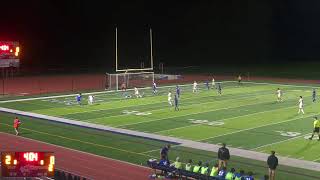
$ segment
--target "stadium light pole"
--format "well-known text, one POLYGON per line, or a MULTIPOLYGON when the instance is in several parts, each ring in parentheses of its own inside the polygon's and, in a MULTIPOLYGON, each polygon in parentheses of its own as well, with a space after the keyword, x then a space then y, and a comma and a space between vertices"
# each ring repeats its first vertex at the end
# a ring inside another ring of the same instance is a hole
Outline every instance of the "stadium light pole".
POLYGON ((153 43, 152 34, 152 30, 150 27, 150 55, 151 65, 151 69, 153 69, 153 43))

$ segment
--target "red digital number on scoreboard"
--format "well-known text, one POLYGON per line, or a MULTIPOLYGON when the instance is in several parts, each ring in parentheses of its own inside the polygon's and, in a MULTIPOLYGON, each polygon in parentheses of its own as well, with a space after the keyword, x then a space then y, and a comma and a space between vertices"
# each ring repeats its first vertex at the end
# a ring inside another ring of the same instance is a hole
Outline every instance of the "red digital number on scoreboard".
POLYGON ((2 177, 54 177, 55 158, 54 154, 51 152, 2 152, 1 155, 1 161, 2 177))

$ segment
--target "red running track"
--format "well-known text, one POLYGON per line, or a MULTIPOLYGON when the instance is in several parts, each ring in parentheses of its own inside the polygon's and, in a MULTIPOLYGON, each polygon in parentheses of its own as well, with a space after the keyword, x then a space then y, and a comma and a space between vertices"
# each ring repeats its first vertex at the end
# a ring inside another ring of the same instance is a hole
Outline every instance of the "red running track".
POLYGON ((53 145, 38 141, 26 138, 4 133, 0 133, 0 151, 47 151, 55 153, 56 164, 56 168, 95 180, 142 180, 149 179, 148 177, 151 173, 151 169, 141 166, 128 163, 99 156, 59 146, 53 145))

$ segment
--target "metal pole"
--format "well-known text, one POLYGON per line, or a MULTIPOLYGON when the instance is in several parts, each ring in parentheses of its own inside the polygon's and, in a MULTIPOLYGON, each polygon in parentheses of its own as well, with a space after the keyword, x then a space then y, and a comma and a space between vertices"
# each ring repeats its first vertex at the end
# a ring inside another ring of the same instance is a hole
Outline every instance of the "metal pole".
POLYGON ((115 29, 115 54, 116 68, 116 73, 118 70, 118 35, 117 26, 115 29))
POLYGON ((150 53, 151 67, 152 71, 153 69, 153 44, 152 46, 153 42, 152 35, 152 30, 150 27, 150 53))

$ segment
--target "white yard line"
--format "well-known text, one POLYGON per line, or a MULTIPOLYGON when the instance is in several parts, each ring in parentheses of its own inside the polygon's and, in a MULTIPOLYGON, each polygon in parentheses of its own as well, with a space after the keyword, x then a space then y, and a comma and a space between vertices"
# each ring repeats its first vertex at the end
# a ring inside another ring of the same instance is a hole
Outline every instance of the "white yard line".
MULTIPOLYGON (((170 119, 174 117, 181 117, 179 116, 171 116, 170 118, 166 117, 167 118, 156 119, 150 120, 152 121, 147 121, 137 122, 137 124, 139 124, 145 122, 150 122, 166 119, 170 119)), ((152 110, 146 111, 147 112, 153 112, 162 111, 166 109, 170 109, 173 107, 168 106, 164 108, 160 108, 152 110)), ((183 107, 189 107, 202 105, 214 103, 215 102, 207 102, 203 103, 197 103, 196 105, 192 104, 191 104, 183 107)), ((115 115, 104 117, 102 118, 110 118, 126 116, 129 114, 121 114, 119 115, 115 115)), ((93 122, 98 119, 101 119, 101 117, 97 118, 93 118, 91 119, 89 118, 85 121, 88 122, 93 122)), ((222 110, 220 109, 212 109, 214 110, 206 111, 207 112, 216 111, 218 110, 222 110)), ((245 98, 247 97, 243 97, 239 98, 233 98, 236 99, 240 99, 245 98)), ((182 115, 182 116, 186 116, 190 114, 184 114, 186 115, 182 115)), ((125 125, 121 125, 118 127, 123 126, 127 126, 125 125)), ((248 104, 246 105, 250 105, 252 104, 248 104)), ((201 113, 203 112, 198 112, 201 113)), ((64 113, 63 116, 65 115, 64 113)), ((114 126, 117 127, 119 126, 114 126)), ((239 105, 238 107, 240 107, 239 105)), ((135 124, 134 122, 133 124, 135 124)))
MULTIPOLYGON (((39 100, 46 99, 59 98, 66 97, 70 97, 78 95, 78 93, 74 93, 74 94, 61 95, 49 96, 40 97, 30 98, 17 99, 9 100, 0 101, 0 103, 17 102, 24 101, 39 100)), ((98 91, 86 93, 82 93, 83 95, 100 94, 107 93, 118 92, 122 92, 120 91, 113 90, 109 90, 107 91, 98 91)), ((172 85, 168 86, 162 86, 158 88, 161 88, 176 87, 176 85, 172 85)), ((184 85, 179 85, 179 87, 187 86, 191 86, 191 84, 182 84, 184 85)), ((151 89, 151 87, 146 87, 144 88, 138 88, 141 89, 151 89)), ((134 90, 132 89, 126 89, 129 90, 134 90)))
MULTIPOLYGON (((167 100, 164 101, 159 101, 155 103, 148 103, 137 105, 131 104, 133 105, 127 106, 118 106, 114 108, 103 108, 87 110, 77 112, 67 113, 62 115, 65 115, 79 113, 92 112, 96 112, 106 110, 110 110, 126 108, 136 107, 149 105, 154 104, 161 103, 165 103, 167 104, 166 108, 161 108, 164 109, 170 107, 168 103, 167 98, 167 96, 166 96, 163 98, 167 100)), ((190 100, 199 98, 210 97, 216 97, 216 95, 209 95, 205 96, 195 96, 187 98, 183 98, 183 100, 190 100)), ((249 96, 244 96, 237 98, 235 98, 233 99, 237 99, 241 98, 254 96, 255 95, 251 95, 249 96)), ((52 111, 57 111, 54 109, 52 109, 52 111)), ((229 99, 224 99, 227 100, 231 100, 229 99)), ((207 102, 205 103, 209 103, 211 102, 207 102)), ((241 94, 243 93, 238 93, 241 94)), ((225 100, 220 100, 223 101, 225 100)), ((200 104, 202 103, 197 103, 200 104)), ((186 105, 189 106, 191 105, 186 105)))
POLYGON ((283 121, 276 122, 274 123, 266 124, 259 126, 254 127, 240 130, 232 132, 219 135, 206 138, 197 140, 195 141, 204 141, 210 139, 216 138, 219 137, 233 134, 241 132, 255 129, 268 126, 279 124, 292 121, 297 120, 302 118, 311 117, 317 115, 317 114, 312 113, 311 115, 300 117, 290 119, 283 121))
MULTIPOLYGON (((158 121, 162 120, 169 119, 177 117, 183 117, 185 116, 198 114, 211 112, 211 111, 213 112, 214 111, 228 109, 241 107, 250 105, 266 103, 270 102, 274 102, 272 101, 262 101, 264 102, 249 104, 238 106, 224 108, 216 109, 208 111, 199 112, 195 113, 186 114, 179 116, 172 116, 168 118, 167 117, 165 118, 154 119, 149 121, 144 121, 133 123, 127 124, 116 126, 114 127, 123 127, 125 126, 138 124, 151 122, 158 121)), ((93 121, 87 121, 90 122, 94 122, 94 119, 91 120, 93 121)), ((237 99, 242 99, 243 97, 239 98, 237 99)), ((202 105, 204 104, 208 104, 206 103, 202 103, 202 105)), ((288 108, 293 108, 294 106, 290 107, 288 108)), ((188 106, 193 106, 194 105, 190 105, 188 106)), ((251 96, 246 96, 249 97, 251 96)), ((212 102, 207 102, 210 103, 212 102)), ((186 107, 187 107, 187 106, 183 106, 186 107)), ((120 116, 119 114, 118 116, 120 116)), ((182 126, 181 128, 183 128, 182 126)))
MULTIPOLYGON (((291 107, 287 107, 276 109, 271 110, 256 112, 257 113, 252 113, 239 116, 235 116, 230 118, 223 119, 211 121, 209 122, 220 121, 224 121, 222 122, 238 118, 254 115, 264 113, 280 110, 284 109, 288 109, 296 107, 297 106, 289 106, 291 107)), ((169 131, 180 129, 187 128, 195 126, 199 126, 204 124, 193 124, 191 125, 185 126, 171 129, 165 130, 154 132, 155 133, 159 133, 169 131)), ((261 103, 256 103, 259 104, 261 103)))
POLYGON ((320 157, 314 160, 313 161, 315 162, 319 160, 320 160, 320 157))
MULTIPOLYGON (((62 95, 48 96, 31 98, 27 98, 8 100, 0 101, 0 103, 16 102, 25 101, 37 100, 46 99, 58 98, 65 97, 70 97, 78 95, 75 93, 72 94, 62 95)), ((274 83, 270 83, 252 82, 242 82, 245 83, 249 84, 266 85, 273 85, 297 87, 309 87, 311 88, 315 86, 298 85, 282 84, 274 83)), ((111 90, 108 90, 104 91, 98 91, 86 93, 83 93, 83 95, 99 94, 116 92, 120 92, 121 91, 111 90)), ((171 85, 167 86, 160 86, 157 88, 165 88, 176 87, 176 85, 171 85)), ((191 82, 190 84, 186 84, 178 85, 181 87, 187 86, 191 86, 191 82)), ((221 83, 228 83, 235 82, 237 81, 221 81, 221 83)), ((151 87, 146 87, 144 88, 139 88, 142 89, 151 89, 151 87)), ((130 90, 134 90, 132 89, 127 89, 130 90)))
MULTIPOLYGON (((16 102, 25 101, 37 100, 46 99, 58 98, 67 97, 71 97, 76 95, 78 94, 69 94, 65 95, 47 96, 41 97, 29 98, 17 99, 0 101, 0 103, 16 102)), ((244 83, 262 85, 275 85, 297 87, 313 87, 313 86, 295 85, 286 84, 270 83, 252 82, 242 82, 244 83)), ((99 91, 87 93, 83 93, 83 95, 98 94, 110 93, 114 92, 118 92, 120 91, 110 90, 108 91, 99 91)), ((167 88, 174 87, 177 85, 172 85, 168 86, 161 86, 158 88, 167 88)), ((221 81, 221 83, 229 83, 234 82, 236 81, 221 81)), ((187 86, 191 86, 191 84, 185 84, 181 85, 178 86, 182 87, 187 86)), ((145 88, 139 88, 142 89, 151 89, 151 87, 147 87, 145 88)), ((130 90, 134 90, 132 89, 127 89, 130 90)))
POLYGON ((306 134, 298 136, 283 140, 267 144, 254 148, 250 149, 252 150, 255 150, 265 147, 281 143, 289 141, 303 137, 310 135, 312 133, 307 133, 309 134, 306 134))
MULTIPOLYGON (((114 108, 105 108, 91 109, 73 112, 72 113, 62 114, 65 115, 77 113, 94 112, 106 110, 110 110, 124 108, 129 107, 140 106, 152 104, 156 104, 154 103, 148 103, 144 104, 138 105, 124 106, 118 107, 120 106, 118 106, 114 108)), ((216 97, 216 95, 206 95, 202 96, 195 96, 187 98, 183 98, 183 100, 187 100, 200 98, 209 97, 216 97)), ((46 111, 56 111, 55 107, 56 108, 63 108, 61 107, 52 106, 48 105, 43 105, 49 107, 46 111)), ((158 101, 161 103, 169 102, 166 100, 164 101, 158 101)), ((31 99, 26 99, 26 101, 33 100, 35 99, 33 98, 29 98, 31 99)), ((125 99, 121 99, 117 101, 124 101, 123 100, 125 99)), ((53 98, 57 97, 56 96, 52 96, 52 99, 53 98)), ((167 96, 165 96, 164 99, 167 99, 167 96)), ((246 96, 247 97, 254 96, 252 95, 248 96, 246 96)), ((6 101, 0 101, 0 103, 4 102, 6 101)), ((235 93, 238 94, 244 94, 242 93, 235 93)), ((34 103, 28 103, 31 104, 36 104, 34 103)), ((51 97, 49 98, 46 99, 51 99, 51 97)), ((112 102, 116 102, 116 101, 112 101, 112 102)), ((89 94, 91 93, 86 93, 89 94)), ((191 94, 193 93, 188 93, 191 94)), ((70 95, 65 95, 68 96, 70 95)), ((133 99, 128 99, 131 100, 133 99)), ((93 92, 92 94, 94 94, 93 92)), ((39 98, 41 98, 40 96, 39 98)), ((24 103, 26 103, 25 101, 24 103)))
MULTIPOLYGON (((180 115, 178 116, 165 117, 165 118, 154 119, 149 121, 143 121, 134 123, 130 123, 122 125, 116 126, 114 127, 122 127, 126 126, 139 124, 144 123, 152 122, 157 121, 168 119, 170 119, 178 117, 184 117, 186 116, 198 114, 212 112, 220 110, 225 110, 235 108, 242 107, 250 105, 260 104, 264 103, 273 102, 271 101, 263 101, 263 102, 247 104, 239 106, 233 106, 225 108, 221 108, 215 109, 204 111, 192 113, 180 115)), ((214 102, 209 102, 207 103, 202 103, 201 105, 212 103, 214 102)), ((237 98, 240 99, 245 98, 243 97, 241 98, 237 98)), ((191 106, 195 106, 193 105, 188 105, 191 106)), ((188 106, 183 106, 186 107, 188 106)))

